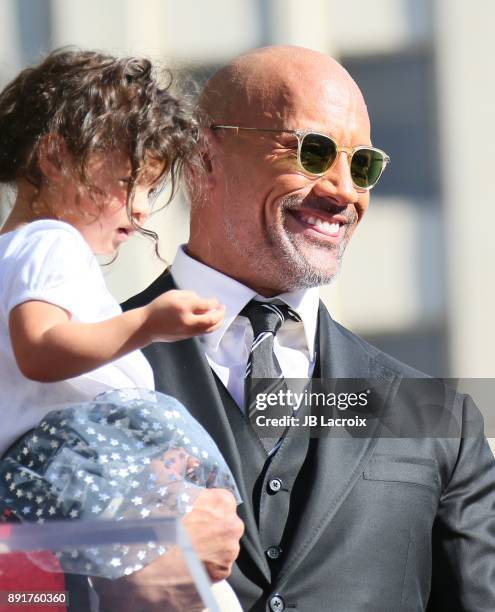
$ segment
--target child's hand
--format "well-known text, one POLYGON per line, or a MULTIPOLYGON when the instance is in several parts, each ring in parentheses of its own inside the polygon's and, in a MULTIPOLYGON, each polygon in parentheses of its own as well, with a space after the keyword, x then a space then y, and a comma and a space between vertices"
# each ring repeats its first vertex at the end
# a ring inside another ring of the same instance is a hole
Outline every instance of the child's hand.
POLYGON ((151 302, 146 308, 147 315, 145 325, 149 331, 152 341, 159 341, 172 342, 211 332, 219 328, 224 318, 225 308, 216 298, 208 299, 201 298, 191 291, 172 290, 163 294, 151 302))

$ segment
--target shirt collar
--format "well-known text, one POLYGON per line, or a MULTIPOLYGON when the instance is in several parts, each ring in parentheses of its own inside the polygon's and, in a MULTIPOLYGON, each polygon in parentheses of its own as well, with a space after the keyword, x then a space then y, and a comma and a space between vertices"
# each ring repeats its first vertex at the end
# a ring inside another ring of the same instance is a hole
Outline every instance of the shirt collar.
MULTIPOLYGON (((262 296, 258 296, 255 291, 249 288, 230 277, 205 265, 186 254, 185 245, 180 245, 171 268, 172 276, 176 285, 180 289, 193 291, 202 297, 215 297, 226 306, 226 313, 222 326, 213 332, 202 336, 202 340, 210 346, 212 350, 217 350, 224 334, 246 304, 255 297, 261 301, 269 301, 262 296)), ((275 298, 285 303, 298 313, 302 320, 310 359, 314 359, 314 351, 319 302, 319 289, 315 287, 280 294, 275 298)))

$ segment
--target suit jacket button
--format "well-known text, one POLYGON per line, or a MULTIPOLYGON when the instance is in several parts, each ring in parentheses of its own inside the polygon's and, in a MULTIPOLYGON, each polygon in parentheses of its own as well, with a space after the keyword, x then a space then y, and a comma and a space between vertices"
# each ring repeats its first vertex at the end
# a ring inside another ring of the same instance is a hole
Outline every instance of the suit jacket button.
POLYGON ((281 548, 277 546, 271 546, 266 550, 266 554, 271 560, 275 560, 279 558, 282 552, 281 548))
POLYGON ((268 486, 268 488, 271 493, 276 493, 280 491, 282 487, 282 480, 278 478, 273 478, 269 481, 268 486))
POLYGON ((272 596, 269 601, 269 607, 271 611, 272 612, 282 612, 285 608, 285 604, 283 599, 277 594, 273 596, 272 596))

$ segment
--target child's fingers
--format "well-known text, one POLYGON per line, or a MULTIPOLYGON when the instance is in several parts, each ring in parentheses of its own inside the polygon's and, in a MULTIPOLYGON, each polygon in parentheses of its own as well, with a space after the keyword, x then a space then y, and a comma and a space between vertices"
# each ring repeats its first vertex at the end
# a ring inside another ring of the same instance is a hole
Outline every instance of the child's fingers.
POLYGON ((198 330, 200 329, 202 330, 221 324, 224 318, 225 310, 223 308, 215 310, 211 310, 207 312, 202 314, 198 314, 194 315, 192 322, 193 327, 198 330))
POLYGON ((192 302, 192 312, 195 314, 199 314, 204 313, 222 308, 226 308, 222 305, 221 305, 218 299, 214 298, 206 299, 202 298, 198 298, 192 302))
POLYGON ((222 326, 223 322, 223 320, 220 321, 214 325, 213 325, 202 330, 202 333, 210 333, 217 330, 218 329, 222 326))

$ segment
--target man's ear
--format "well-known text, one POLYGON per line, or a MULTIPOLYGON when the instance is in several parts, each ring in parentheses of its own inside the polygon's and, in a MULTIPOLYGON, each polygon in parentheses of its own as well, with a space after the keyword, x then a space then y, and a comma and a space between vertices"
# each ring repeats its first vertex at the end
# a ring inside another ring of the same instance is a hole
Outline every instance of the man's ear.
POLYGON ((205 173, 208 175, 214 175, 220 158, 219 144, 217 135, 210 129, 203 129, 199 143, 199 153, 205 173))
POLYGON ((51 182, 56 182, 60 180, 70 160, 70 155, 68 151, 66 143, 63 137, 58 134, 50 133, 42 136, 38 145, 37 156, 38 154, 38 166, 43 175, 51 182))
POLYGON ((206 150, 202 150, 199 154, 204 171, 208 174, 211 174, 213 170, 212 161, 210 151, 206 150))
POLYGON ((216 154, 216 150, 213 135, 210 130, 203 129, 198 140, 197 147, 191 158, 184 168, 184 176, 191 200, 201 199, 205 191, 209 191, 215 187, 217 180, 217 161, 219 157, 216 154))

